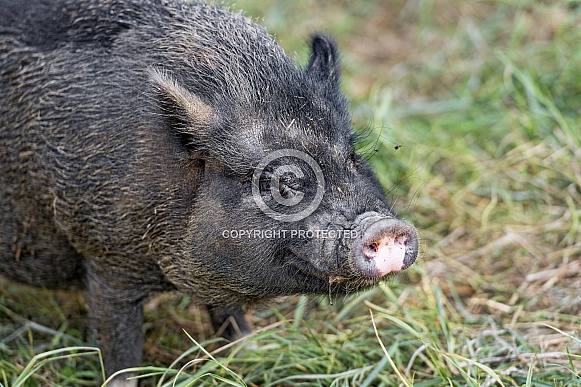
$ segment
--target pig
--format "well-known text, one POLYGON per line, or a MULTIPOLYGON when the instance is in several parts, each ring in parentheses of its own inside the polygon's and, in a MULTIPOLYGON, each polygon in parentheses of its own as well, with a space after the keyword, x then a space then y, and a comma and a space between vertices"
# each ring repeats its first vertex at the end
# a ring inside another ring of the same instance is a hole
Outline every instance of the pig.
MULTIPOLYGON (((244 16, 220 6, 166 0, 0 0, 0 273, 9 279, 50 289, 85 286, 92 324, 103 355, 106 376, 141 363, 143 303, 152 294, 174 290, 190 295, 206 307, 216 329, 222 328, 225 338, 234 339, 250 331, 244 314, 276 297, 299 294, 347 294, 368 289, 412 265, 418 256, 418 236, 414 227, 397 215, 368 163, 356 151, 348 104, 341 91, 339 55, 334 39, 320 32, 310 38, 310 56, 305 66, 297 66, 266 31, 244 16)), ((128 373, 114 379, 120 386, 128 373)))

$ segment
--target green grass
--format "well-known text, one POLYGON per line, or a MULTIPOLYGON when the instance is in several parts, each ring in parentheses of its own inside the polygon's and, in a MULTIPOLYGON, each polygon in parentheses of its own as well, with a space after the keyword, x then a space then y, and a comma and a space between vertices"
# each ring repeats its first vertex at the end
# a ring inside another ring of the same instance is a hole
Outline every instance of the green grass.
MULTIPOLYGON (((224 350, 223 343, 213 338, 207 316, 189 298, 163 295, 147 304, 145 356, 143 374, 168 372, 162 381, 160 375, 143 378, 147 387, 175 380, 182 386, 581 386, 581 126, 579 116, 581 101, 581 4, 576 1, 518 1, 402 0, 314 1, 238 0, 234 6, 259 19, 297 61, 304 62, 308 52, 305 41, 312 30, 325 30, 337 36, 343 55, 343 90, 351 98, 355 128, 371 132, 360 144, 401 213, 418 227, 422 240, 422 257, 407 273, 366 294, 337 299, 289 298, 254 314, 255 334, 224 350)), ((24 385, 87 385, 102 373, 97 352, 66 351, 52 354, 53 349, 94 345, 87 331, 86 310, 81 296, 47 293, 5 284, 0 288, 0 384, 14 386, 19 378, 29 377, 24 385), (38 355, 54 359, 35 369, 25 367, 40 364, 38 355)))

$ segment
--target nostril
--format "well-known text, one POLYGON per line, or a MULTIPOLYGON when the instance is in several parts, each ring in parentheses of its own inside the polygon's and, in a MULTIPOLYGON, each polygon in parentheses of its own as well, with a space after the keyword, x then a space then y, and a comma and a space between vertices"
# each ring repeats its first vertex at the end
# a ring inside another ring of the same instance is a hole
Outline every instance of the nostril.
POLYGON ((407 245, 408 237, 407 235, 402 235, 394 238, 394 242, 397 244, 400 244, 405 246, 407 245))
POLYGON ((373 259, 377 252, 379 247, 379 245, 376 241, 366 245, 363 250, 363 253, 366 259, 373 259))

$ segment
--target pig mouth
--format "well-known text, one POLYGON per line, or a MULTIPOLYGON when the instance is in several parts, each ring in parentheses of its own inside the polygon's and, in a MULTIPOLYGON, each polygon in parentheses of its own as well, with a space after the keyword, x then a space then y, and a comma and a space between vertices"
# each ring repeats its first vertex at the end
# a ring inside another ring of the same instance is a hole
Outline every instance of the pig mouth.
POLYGON ((285 255, 285 260, 288 264, 292 266, 298 270, 303 274, 309 277, 314 277, 326 281, 327 278, 329 278, 329 274, 321 270, 316 268, 313 264, 306 259, 302 258, 297 254, 291 251, 287 251, 285 255))
POLYGON ((319 294, 323 294, 331 291, 336 294, 349 294, 368 289, 372 287, 381 281, 387 279, 389 275, 382 277, 366 278, 346 267, 340 270, 333 272, 316 268, 313 264, 293 253, 289 253, 284 257, 288 265, 296 269, 298 273, 304 276, 305 293, 319 294))
MULTIPOLYGON (((295 270, 295 275, 303 276, 303 291, 306 293, 318 294, 327 292, 332 284, 341 287, 352 281, 342 275, 334 274, 323 268, 318 268, 311 262, 299 254, 287 250, 284 259, 287 265, 295 270), (335 279, 337 279, 342 277, 341 284, 335 283, 335 279)), ((334 291, 345 293, 349 293, 349 290, 345 290, 335 289, 334 291)))
POLYGON ((332 287, 333 292, 347 294, 367 289, 390 277, 394 273, 390 273, 382 276, 368 276, 364 275, 358 270, 352 267, 353 265, 347 262, 333 270, 318 268, 306 259, 292 252, 288 252, 285 256, 285 262, 290 266, 296 269, 300 274, 305 276, 305 285, 310 284, 305 288, 310 288, 313 293, 323 293, 327 291, 332 287))

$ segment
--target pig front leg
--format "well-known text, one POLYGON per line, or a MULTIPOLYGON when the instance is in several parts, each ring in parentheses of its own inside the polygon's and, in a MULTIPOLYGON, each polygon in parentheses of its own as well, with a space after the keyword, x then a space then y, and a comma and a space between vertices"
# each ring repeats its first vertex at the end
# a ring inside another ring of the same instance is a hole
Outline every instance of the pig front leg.
MULTIPOLYGON (((88 278, 89 301, 92 323, 104 361, 105 373, 107 378, 114 373, 122 369, 139 366, 142 358, 143 336, 142 328, 143 324, 143 310, 142 303, 143 297, 138 290, 132 291, 130 287, 119 278, 111 277, 111 273, 101 274, 89 269, 88 278)), ((137 386, 137 380, 126 380, 133 374, 125 373, 118 376, 106 386, 121 387, 137 386)))
POLYGON ((209 312, 212 322, 214 328, 217 334, 230 341, 233 341, 247 334, 251 331, 250 327, 246 319, 244 311, 237 309, 216 307, 214 306, 206 306, 209 312))

